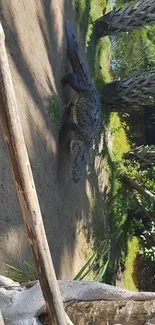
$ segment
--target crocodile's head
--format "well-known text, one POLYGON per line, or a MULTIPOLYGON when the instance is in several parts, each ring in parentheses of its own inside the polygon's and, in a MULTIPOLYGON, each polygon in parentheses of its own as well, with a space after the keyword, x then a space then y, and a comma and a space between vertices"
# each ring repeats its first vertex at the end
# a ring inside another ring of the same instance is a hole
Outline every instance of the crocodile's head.
POLYGON ((82 141, 76 140, 72 140, 70 146, 70 148, 72 156, 72 178, 75 183, 77 183, 80 181, 84 167, 85 167, 87 162, 88 156, 89 151, 88 150, 86 146, 84 145, 82 141))

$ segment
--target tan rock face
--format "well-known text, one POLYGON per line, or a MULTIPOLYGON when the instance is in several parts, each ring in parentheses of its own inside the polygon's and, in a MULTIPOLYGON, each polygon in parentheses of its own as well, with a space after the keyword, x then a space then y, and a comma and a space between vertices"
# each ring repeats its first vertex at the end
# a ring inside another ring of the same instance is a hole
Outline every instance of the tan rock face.
MULTIPOLYGON (((63 91, 61 87, 61 78, 67 69, 66 40, 63 27, 64 17, 70 21, 72 28, 76 33, 76 21, 73 6, 71 0, 48 0, 44 1, 24 0, 0 0, 0 16, 6 37, 6 46, 18 104, 25 139, 30 159, 40 204, 44 220, 48 240, 52 254, 57 275, 61 278, 73 278, 80 268, 83 262, 80 252, 85 242, 85 236, 83 231, 78 231, 79 225, 81 230, 86 225, 90 215, 90 208, 84 180, 78 187, 72 182, 70 171, 70 157, 67 151, 61 152, 61 162, 57 160, 58 154, 57 141, 53 126, 53 122, 48 114, 47 101, 49 96, 58 93, 63 97, 63 101, 67 100, 68 91, 63 91)), ((1 129, 0 130, 0 251, 0 270, 3 271, 6 263, 22 268, 24 260, 31 261, 31 256, 21 216, 21 212, 15 190, 6 149, 1 129)))

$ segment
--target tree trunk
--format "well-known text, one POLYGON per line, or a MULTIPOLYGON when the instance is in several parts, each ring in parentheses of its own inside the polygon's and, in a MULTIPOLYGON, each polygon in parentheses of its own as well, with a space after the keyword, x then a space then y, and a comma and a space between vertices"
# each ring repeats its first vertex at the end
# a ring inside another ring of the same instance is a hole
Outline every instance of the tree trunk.
POLYGON ((132 4, 120 9, 116 10, 115 8, 110 12, 95 21, 95 27, 97 38, 99 38, 103 37, 107 35, 114 35, 120 32, 125 32, 129 31, 133 29, 137 29, 141 28, 145 25, 149 25, 154 23, 155 21, 155 1, 153 0, 142 0, 144 1, 139 1, 135 4, 132 4))
MULTIPOLYGON (((83 325, 83 324, 88 325, 92 324, 99 325, 146 325, 150 324, 151 325, 155 324, 155 318, 153 313, 151 313, 155 308, 155 300, 149 301, 106 301, 101 301, 81 302, 77 302, 73 301, 71 302, 65 303, 65 308, 66 312, 74 324, 83 325), (151 323, 147 322, 151 319, 151 323)), ((48 320, 48 317, 44 315, 41 319, 44 325, 48 320)))
POLYGON ((108 104, 112 105, 112 110, 119 111, 124 110, 125 112, 126 106, 136 105, 134 106, 148 105, 152 105, 154 104, 155 96, 155 73, 144 73, 142 74, 127 78, 121 81, 116 81, 111 83, 104 86, 103 91, 103 100, 108 104))
POLYGON ((121 176, 121 178, 125 184, 131 188, 131 189, 135 190, 148 201, 152 203, 155 203, 155 195, 150 192, 150 191, 145 188, 144 188, 140 185, 134 180, 125 175, 121 176))
POLYGON ((132 159, 132 158, 137 160, 140 164, 141 168, 143 168, 150 167, 155 165, 155 146, 153 145, 150 146, 146 145, 143 145, 136 147, 132 150, 124 154, 124 158, 127 159, 132 159))

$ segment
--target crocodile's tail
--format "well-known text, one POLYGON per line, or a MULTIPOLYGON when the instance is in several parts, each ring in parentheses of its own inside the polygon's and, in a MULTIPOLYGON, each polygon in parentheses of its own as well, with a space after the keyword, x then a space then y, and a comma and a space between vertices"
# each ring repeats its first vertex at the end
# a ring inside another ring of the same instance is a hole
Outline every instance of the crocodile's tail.
POLYGON ((77 52, 78 50, 78 45, 76 41, 75 36, 72 31, 70 26, 68 22, 65 22, 65 28, 67 40, 68 54, 70 61, 71 64, 73 69, 74 70, 76 62, 77 62, 78 58, 77 52))
POLYGON ((75 183, 78 183, 80 180, 82 176, 85 165, 86 166, 88 158, 88 153, 82 141, 78 140, 72 140, 70 145, 70 149, 72 154, 72 178, 75 183))
POLYGON ((65 26, 67 42, 68 52, 69 59, 72 66, 73 70, 74 71, 79 73, 81 71, 82 74, 86 77, 86 76, 88 77, 89 76, 89 72, 86 70, 85 66, 82 62, 80 57, 79 48, 76 40, 74 35, 68 22, 65 22, 65 26))

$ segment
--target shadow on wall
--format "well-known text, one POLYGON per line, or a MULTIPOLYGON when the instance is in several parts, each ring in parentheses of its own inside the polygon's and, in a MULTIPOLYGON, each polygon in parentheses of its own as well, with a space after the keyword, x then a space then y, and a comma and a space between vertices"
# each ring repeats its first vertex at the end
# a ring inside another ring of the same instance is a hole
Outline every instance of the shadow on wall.
MULTIPOLYGON (((63 92, 60 85, 60 79, 64 75, 67 64, 66 49, 66 43, 63 26, 64 22, 63 16, 71 21, 71 25, 75 26, 75 16, 71 1, 44 0, 35 2, 32 0, 13 1, 7 0, 4 2, 0 0, 0 15, 6 38, 6 44, 9 56, 9 60, 15 88, 26 143, 30 159, 41 209, 44 220, 47 236, 57 274, 59 278, 72 278, 78 270, 73 264, 73 258, 76 240, 76 226, 78 221, 83 218, 86 225, 90 209, 84 181, 80 185, 76 185, 72 182, 69 170, 70 158, 67 152, 63 155, 64 162, 61 165, 58 178, 57 171, 57 144, 52 122, 48 114, 46 99, 50 96, 58 91, 63 96, 63 92)), ((1 154, 0 179, 1 202, 0 207, 1 216, 0 223, 0 247, 4 252, 0 258, 1 265, 8 263, 20 268, 24 268, 23 260, 31 261, 30 254, 21 217, 21 214, 15 191, 4 142, 1 134, 1 143, 0 152, 1 154), (13 245, 15 239, 16 245, 13 245), (4 246, 7 240, 7 244, 4 248, 4 246), (16 254, 14 248, 16 246, 16 254)))

